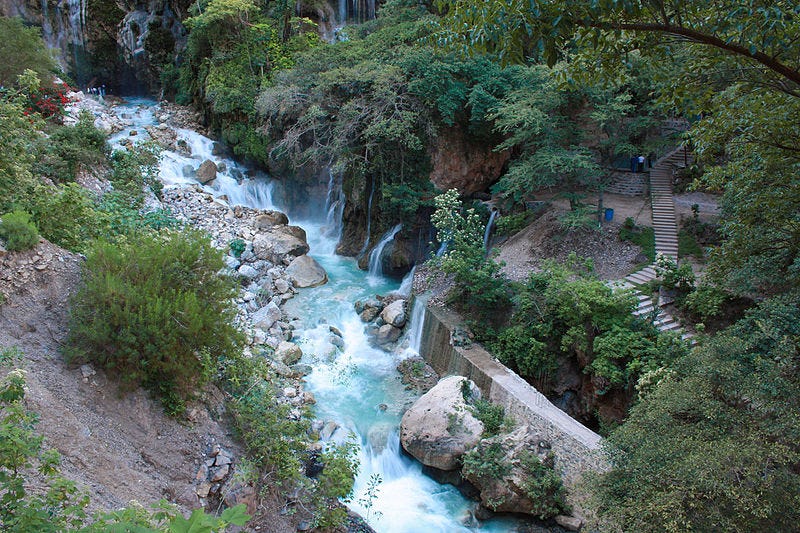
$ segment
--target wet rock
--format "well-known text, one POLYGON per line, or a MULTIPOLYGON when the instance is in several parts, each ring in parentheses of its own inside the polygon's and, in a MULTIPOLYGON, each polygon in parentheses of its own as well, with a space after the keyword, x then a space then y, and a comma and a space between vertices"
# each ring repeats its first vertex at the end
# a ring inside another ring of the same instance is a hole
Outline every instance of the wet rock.
POLYGON ((381 313, 380 317, 384 322, 397 328, 402 328, 405 324, 407 320, 406 309, 406 301, 401 299, 393 302, 386 306, 381 313))
POLYGON ((201 164, 196 173, 197 178, 202 184, 206 184, 212 181, 216 178, 217 170, 217 165, 213 161, 209 160, 204 160, 201 164))
POLYGON ((386 324, 378 328, 375 338, 376 343, 381 346, 389 344, 398 340, 402 332, 400 329, 390 324, 386 324))
POLYGON ((400 438, 404 449, 425 465, 444 470, 454 470, 460 467, 460 459, 465 452, 479 443, 484 428, 482 423, 472 415, 462 393, 462 382, 467 381, 470 390, 479 395, 477 388, 471 381, 459 376, 451 376, 441 379, 437 385, 421 397, 417 401, 403 416, 400 429, 400 438))
POLYGON ((290 292, 291 288, 290 282, 283 278, 279 278, 274 281, 275 290, 280 294, 284 294, 290 292))
POLYGON ((287 264, 291 262, 291 258, 306 254, 309 250, 309 246, 305 240, 299 238, 291 232, 283 230, 291 226, 278 226, 256 236, 253 242, 253 251, 258 259, 267 260, 277 264, 287 264))
POLYGON ((294 286, 298 288, 305 288, 316 287, 327 283, 328 279, 327 274, 320 264, 311 257, 307 255, 302 255, 292 260, 286 269, 286 273, 290 278, 294 286))
POLYGON ((369 428, 368 434, 368 441, 374 453, 379 454, 386 448, 389 437, 394 430, 395 426, 389 423, 378 423, 369 428))

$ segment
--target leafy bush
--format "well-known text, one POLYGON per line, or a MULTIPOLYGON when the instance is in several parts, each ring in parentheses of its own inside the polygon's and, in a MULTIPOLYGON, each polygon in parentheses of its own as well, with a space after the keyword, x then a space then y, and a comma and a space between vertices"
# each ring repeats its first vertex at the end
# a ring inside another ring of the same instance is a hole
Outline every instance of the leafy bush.
POLYGON ((658 253, 656 257, 655 266, 656 275, 661 279, 661 283, 663 287, 669 290, 674 289, 682 293, 686 294, 694 289, 695 277, 690 263, 681 263, 680 265, 670 256, 658 253))
POLYGON ((562 513, 567 509, 565 490, 560 477, 553 468, 553 457, 551 453, 543 462, 533 453, 528 452, 522 455, 520 462, 522 468, 526 475, 522 476, 522 488, 529 499, 536 505, 531 512, 541 519, 546 519, 562 513))
POLYGON ((663 376, 632 410, 628 420, 605 441, 613 469, 601 477, 596 489, 599 517, 615 531, 723 531, 738 532, 795 530, 800 516, 797 500, 800 489, 800 473, 796 467, 800 458, 798 403, 800 396, 800 375, 797 356, 800 351, 800 309, 797 305, 799 294, 795 291, 763 302, 737 324, 704 342, 674 365, 671 375, 663 376))
POLYGON ((169 232, 162 235, 142 234, 114 244, 99 241, 88 253, 84 269, 84 283, 73 299, 68 342, 65 351, 71 362, 91 361, 119 375, 126 386, 141 384, 157 393, 169 413, 180 413, 193 390, 210 380, 218 356, 240 350, 241 334, 230 324, 235 314, 231 304, 235 291, 232 282, 217 273, 223 268, 222 257, 198 231, 169 232))
POLYGON ((502 479, 510 473, 512 466, 505 461, 505 452, 500 442, 495 441, 488 444, 481 444, 464 454, 462 460, 462 471, 467 476, 473 476, 477 478, 498 479, 502 479))
POLYGON ((486 319, 491 318, 497 320, 503 309, 509 305, 510 299, 507 283, 500 273, 501 266, 485 253, 483 245, 483 223, 473 207, 463 211, 457 190, 452 189, 435 198, 436 211, 430 219, 438 231, 438 241, 450 243, 445 253, 437 260, 440 267, 444 272, 453 274, 456 285, 455 298, 465 305, 469 313, 486 319))
POLYGON ((38 232, 34 223, 30 220, 30 216, 26 213, 22 211, 13 211, 0 217, 0 237, 5 243, 5 247, 10 251, 20 251, 33 248, 38 242, 38 232))
POLYGON ((54 131, 47 138, 40 141, 40 156, 37 160, 34 169, 58 182, 67 182, 74 181, 79 170, 94 165, 104 162, 108 151, 105 134, 94 126, 93 116, 87 112, 82 112, 79 119, 78 123, 73 126, 56 126, 54 131))
POLYGON ((482 399, 478 399, 470 406, 473 416, 482 422, 484 426, 483 437, 491 437, 501 432, 500 431, 513 425, 513 421, 505 417, 505 410, 503 406, 482 399))
POLYGON ((704 321, 721 315, 723 310, 722 307, 730 298, 728 293, 716 287, 707 285, 701 285, 695 290, 686 295, 683 301, 683 305, 685 309, 694 314, 704 321))
POLYGON ((501 216, 497 219, 496 226, 496 234, 499 236, 510 236, 515 234, 527 227, 534 215, 532 211, 524 211, 519 213, 501 216))

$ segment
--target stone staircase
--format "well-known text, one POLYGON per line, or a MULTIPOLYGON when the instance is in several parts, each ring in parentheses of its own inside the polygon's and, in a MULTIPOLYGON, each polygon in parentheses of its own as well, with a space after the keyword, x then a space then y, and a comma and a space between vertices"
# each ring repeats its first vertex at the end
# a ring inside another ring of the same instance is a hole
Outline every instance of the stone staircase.
MULTIPOLYGON (((655 236, 655 252, 669 256, 678 261, 678 230, 672 191, 673 173, 678 168, 682 168, 693 160, 685 147, 680 147, 657 161, 650 171, 650 187, 653 225, 655 236)), ((620 287, 634 289, 638 300, 637 308, 633 314, 640 317, 652 317, 655 325, 661 331, 677 331, 681 329, 680 323, 662 309, 652 297, 639 291, 639 287, 657 278, 654 266, 652 264, 617 282, 620 287)), ((683 333, 682 338, 691 339, 692 333, 683 333)))

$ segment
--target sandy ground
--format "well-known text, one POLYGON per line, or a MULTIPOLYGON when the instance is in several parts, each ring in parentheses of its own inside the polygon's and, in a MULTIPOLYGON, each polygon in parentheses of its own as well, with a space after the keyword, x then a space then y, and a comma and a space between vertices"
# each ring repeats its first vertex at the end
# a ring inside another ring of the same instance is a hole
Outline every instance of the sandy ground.
MULTIPOLYGON (((568 201, 551 195, 541 195, 538 199, 551 201, 551 208, 525 229, 495 247, 499 250, 498 260, 505 262, 503 272, 512 280, 520 281, 526 279, 531 271, 540 268, 543 260, 550 257, 563 263, 572 251, 580 257, 593 259, 596 274, 602 279, 620 279, 631 273, 644 260, 638 247, 628 242, 620 242, 617 237, 620 227, 629 216, 637 225, 652 226, 652 216, 649 197, 632 197, 605 193, 602 207, 614 209, 613 218, 608 222, 604 221, 597 230, 565 232, 559 228, 558 217, 569 209, 568 201)), ((676 217, 680 221, 692 217, 692 205, 698 205, 700 218, 705 221, 718 217, 718 197, 703 193, 688 193, 675 196, 676 217)), ((587 198, 586 203, 595 203, 597 198, 587 198)))
MULTIPOLYGON (((120 508, 135 500, 146 506, 165 498, 187 509, 198 508, 201 503, 195 493, 195 475, 213 445, 218 444, 238 458, 243 452, 224 423, 225 416, 218 393, 209 395, 207 405, 199 405, 191 412, 193 420, 178 420, 165 416, 160 405, 141 389, 125 393, 99 369, 85 378, 81 368, 67 365, 59 352, 67 332, 67 303, 79 280, 80 258, 43 240, 34 250, 0 255, 0 287, 7 300, 0 308, 0 349, 17 347, 25 354, 21 366, 26 370, 26 406, 41 415, 36 431, 45 436, 45 445, 59 451, 62 456, 61 472, 87 492, 91 499, 91 510, 120 508)), ((274 503, 263 501, 263 509, 278 532, 294 530, 275 511, 274 503)), ((1 377, 13 367, 0 367, 1 377)))

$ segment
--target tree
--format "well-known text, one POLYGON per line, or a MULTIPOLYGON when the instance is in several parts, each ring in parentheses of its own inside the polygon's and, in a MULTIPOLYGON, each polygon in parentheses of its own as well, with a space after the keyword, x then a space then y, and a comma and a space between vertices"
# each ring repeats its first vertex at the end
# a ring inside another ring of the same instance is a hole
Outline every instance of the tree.
POLYGON ((674 2, 633 0, 603 0, 592 2, 580 0, 533 0, 489 1, 477 6, 468 0, 440 0, 437 4, 448 16, 447 29, 441 36, 444 40, 462 45, 467 49, 497 53, 500 58, 510 62, 519 62, 535 50, 552 66, 572 44, 582 50, 591 48, 608 60, 618 59, 631 50, 645 51, 655 45, 696 44, 715 49, 719 54, 733 57, 759 69, 775 87, 796 94, 800 84, 800 51, 792 44, 800 31, 796 3, 789 0, 754 0, 746 5, 730 0, 714 3, 692 0, 674 2))
POLYGON ((800 515, 800 416, 800 385, 798 363, 800 324, 796 291, 765 302, 744 319, 683 358, 663 378, 660 384, 632 409, 628 421, 611 435, 607 442, 613 469, 601 477, 596 488, 600 515, 608 530, 639 531, 787 531, 795 529, 800 515))
POLYGON ((0 64, 0 87, 14 87, 17 81, 17 77, 27 69, 32 69, 41 79, 46 80, 51 79, 56 66, 54 59, 45 45, 37 28, 26 28, 21 19, 0 17, 0 33, 3 37, 0 41, 0 56, 3 60, 0 64))
POLYGON ((486 319, 492 317, 495 321, 499 319, 503 309, 509 304, 508 286, 500 273, 500 265, 487 255, 483 245, 483 223, 474 208, 463 209, 456 189, 451 189, 435 198, 436 211, 430 219, 437 231, 437 237, 440 242, 447 243, 447 249, 437 261, 441 269, 448 274, 453 274, 456 285, 457 296, 465 305, 470 314, 486 319))
POLYGON ((800 138, 796 125, 800 110, 800 49, 795 42, 800 28, 796 2, 757 0, 743 4, 729 0, 713 3, 690 0, 675 2, 550 0, 501 2, 492 0, 477 8, 470 2, 455 0, 437 4, 447 11, 440 39, 466 50, 490 53, 508 62, 521 62, 530 54, 539 55, 552 65, 560 58, 567 60, 557 68, 564 83, 621 83, 630 79, 631 68, 637 65, 649 73, 662 110, 704 116, 687 134, 697 153, 710 171, 700 185, 724 189, 723 226, 726 239, 712 263, 720 283, 739 293, 771 293, 800 285, 800 242, 796 213, 800 212, 800 199, 796 193, 800 138), (766 179, 770 187, 758 186, 766 179))

